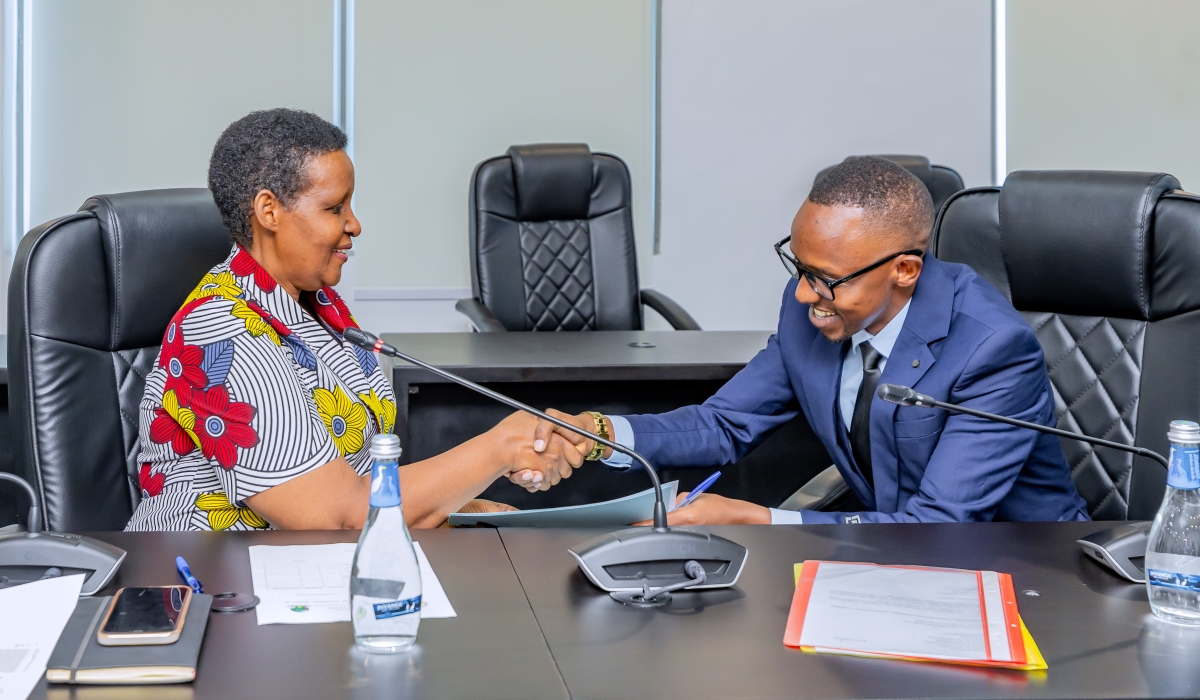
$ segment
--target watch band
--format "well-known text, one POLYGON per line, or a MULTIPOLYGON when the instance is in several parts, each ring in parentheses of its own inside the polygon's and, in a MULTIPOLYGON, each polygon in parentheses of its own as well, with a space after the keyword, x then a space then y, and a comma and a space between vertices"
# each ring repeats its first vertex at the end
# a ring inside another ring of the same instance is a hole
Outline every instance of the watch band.
MULTIPOLYGON (((611 434, 608 421, 602 414, 592 411, 583 412, 591 416, 595 423, 595 434, 607 440, 611 440, 611 434)), ((606 448, 603 444, 596 442, 592 450, 585 459, 588 461, 597 461, 601 458, 606 448)))

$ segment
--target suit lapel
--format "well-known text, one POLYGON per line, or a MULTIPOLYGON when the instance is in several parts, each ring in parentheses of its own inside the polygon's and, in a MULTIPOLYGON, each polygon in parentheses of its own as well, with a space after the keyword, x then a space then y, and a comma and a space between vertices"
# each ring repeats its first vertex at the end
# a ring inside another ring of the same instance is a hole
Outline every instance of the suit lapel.
MULTIPOLYGON (((870 493, 870 488, 855 467, 839 408, 840 385, 845 344, 831 343, 817 332, 810 347, 809 357, 803 377, 806 397, 814 431, 819 436, 829 436, 826 447, 848 483, 856 493, 870 493)), ((863 503, 869 507, 871 503, 863 503)))
MULTIPOLYGON (((937 360, 929 346, 947 335, 953 310, 954 291, 952 278, 944 266, 931 256, 926 256, 922 273, 913 296, 904 327, 898 336, 879 382, 915 387, 937 360)), ((894 423, 897 405, 880 400, 873 400, 871 414, 872 461, 876 468, 873 474, 876 492, 876 509, 894 513, 899 507, 899 463, 895 450, 895 434, 894 423), (880 473, 879 466, 892 465, 886 472, 880 473)))

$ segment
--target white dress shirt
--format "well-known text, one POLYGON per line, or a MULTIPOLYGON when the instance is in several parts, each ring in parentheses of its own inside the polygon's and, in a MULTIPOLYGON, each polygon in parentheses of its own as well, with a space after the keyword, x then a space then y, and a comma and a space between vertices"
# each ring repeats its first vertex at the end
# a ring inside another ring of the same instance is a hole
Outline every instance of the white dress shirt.
MULTIPOLYGON (((851 346, 843 362, 839 395, 839 408, 843 422, 848 432, 864 373, 863 362, 859 346, 867 340, 881 356, 879 367, 881 374, 903 327, 911 304, 911 299, 875 336, 864 329, 853 335, 850 340, 851 346)), ((613 430, 613 441, 635 450, 635 436, 628 421, 621 415, 608 416, 613 430)), ((801 512, 771 508, 771 524, 802 524, 801 512)), ((614 451, 611 457, 602 461, 611 466, 622 466, 632 464, 632 459, 628 456, 614 451)))

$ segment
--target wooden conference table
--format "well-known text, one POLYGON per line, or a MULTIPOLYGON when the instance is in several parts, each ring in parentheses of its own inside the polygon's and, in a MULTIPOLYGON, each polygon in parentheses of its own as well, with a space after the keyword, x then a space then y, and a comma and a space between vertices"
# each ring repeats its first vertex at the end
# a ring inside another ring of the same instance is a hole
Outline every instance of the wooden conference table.
MULTIPOLYGON (((740 581, 733 589, 679 594, 667 609, 645 610, 622 607, 586 582, 565 550, 601 530, 437 530, 416 532, 459 617, 423 621, 416 653, 372 658, 353 651, 350 623, 257 627, 254 613, 212 615, 194 684, 137 688, 39 686, 32 698, 429 697, 452 698, 840 698, 1080 698, 1193 697, 1200 693, 1200 632, 1160 622, 1150 615, 1143 586, 1126 583, 1080 556, 1075 539, 1105 527, 1104 523, 991 524, 716 527, 710 529, 748 547, 750 554, 740 581), (1033 673, 806 654, 781 645, 792 592, 792 564, 809 558, 993 569, 1012 574, 1022 616, 1049 664, 1047 672, 1033 673)), ((173 556, 184 555, 209 591, 251 590, 247 545, 351 541, 355 533, 98 533, 130 553, 111 587, 174 583, 173 556)))

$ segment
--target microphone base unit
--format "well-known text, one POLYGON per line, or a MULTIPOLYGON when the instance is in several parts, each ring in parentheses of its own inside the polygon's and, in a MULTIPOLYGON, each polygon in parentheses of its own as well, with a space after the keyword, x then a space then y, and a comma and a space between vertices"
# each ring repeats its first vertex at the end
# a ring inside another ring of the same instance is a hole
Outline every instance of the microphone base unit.
MULTIPOLYGON (((685 570, 689 560, 699 563, 704 569, 704 582, 694 586, 687 586, 689 590, 724 588, 735 585, 744 567, 748 551, 745 547, 717 535, 685 529, 673 528, 662 531, 649 527, 638 527, 607 533, 568 550, 590 582, 605 591, 643 595, 647 585, 665 587, 695 579, 685 570)), ((640 607, 652 607, 665 604, 670 600, 669 594, 661 594, 636 602, 628 601, 640 607), (663 595, 667 598, 655 603, 663 595)))

